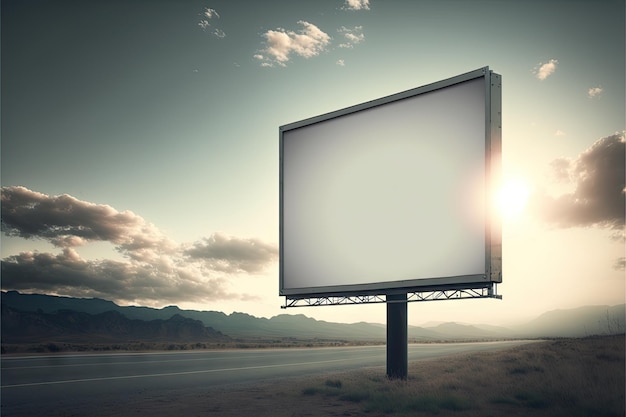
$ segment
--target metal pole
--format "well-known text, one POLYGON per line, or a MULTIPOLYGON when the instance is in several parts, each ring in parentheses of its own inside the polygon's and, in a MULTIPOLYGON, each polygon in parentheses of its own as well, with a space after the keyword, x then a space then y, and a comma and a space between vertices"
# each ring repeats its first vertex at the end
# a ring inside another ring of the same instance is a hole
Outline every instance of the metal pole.
POLYGON ((387 302, 387 377, 391 379, 407 379, 408 369, 408 333, 407 310, 407 293, 402 294, 390 294, 386 296, 387 302))

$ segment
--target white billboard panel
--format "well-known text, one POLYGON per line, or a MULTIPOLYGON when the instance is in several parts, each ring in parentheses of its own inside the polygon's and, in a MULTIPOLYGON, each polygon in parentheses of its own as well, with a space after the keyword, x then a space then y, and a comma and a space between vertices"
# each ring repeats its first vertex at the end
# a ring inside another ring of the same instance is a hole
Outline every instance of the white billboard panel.
POLYGON ((500 137, 500 84, 498 75, 484 68, 444 81, 285 126, 280 127, 280 295, 294 296, 381 293, 390 290, 500 282, 500 229, 490 212, 491 191, 499 173, 500 137))

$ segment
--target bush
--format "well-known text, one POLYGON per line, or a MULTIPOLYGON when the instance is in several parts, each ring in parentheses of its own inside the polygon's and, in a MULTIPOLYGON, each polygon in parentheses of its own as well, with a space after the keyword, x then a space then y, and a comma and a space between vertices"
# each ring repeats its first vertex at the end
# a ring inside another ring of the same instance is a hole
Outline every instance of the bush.
POLYGON ((61 347, 60 347, 54 343, 50 343, 46 345, 47 350, 50 352, 59 352, 62 350, 61 347))
POLYGON ((342 382, 339 380, 326 380, 325 385, 329 387, 337 388, 341 388, 342 386, 342 382))

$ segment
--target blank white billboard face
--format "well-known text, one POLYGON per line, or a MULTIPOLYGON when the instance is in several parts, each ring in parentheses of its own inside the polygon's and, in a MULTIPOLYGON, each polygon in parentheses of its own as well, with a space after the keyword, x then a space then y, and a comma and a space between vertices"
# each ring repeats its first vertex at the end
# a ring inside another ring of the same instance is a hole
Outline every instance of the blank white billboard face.
POLYGON ((485 202, 487 197, 485 140, 486 136, 485 78, 480 77, 442 88, 291 129, 281 128, 281 294, 323 293, 364 288, 396 288, 408 285, 431 285, 442 278, 454 283, 454 277, 483 276, 487 273, 486 238, 487 223, 485 202))

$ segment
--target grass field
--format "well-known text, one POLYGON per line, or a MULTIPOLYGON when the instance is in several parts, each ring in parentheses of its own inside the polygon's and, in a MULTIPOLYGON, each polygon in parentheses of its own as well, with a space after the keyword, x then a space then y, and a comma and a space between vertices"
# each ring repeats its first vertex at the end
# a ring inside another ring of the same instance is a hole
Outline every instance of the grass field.
POLYGON ((401 415, 497 416, 616 417, 625 415, 625 387, 624 336, 615 336, 554 340, 530 344, 503 351, 457 356, 441 359, 409 363, 409 378, 405 381, 389 381, 378 368, 318 378, 300 388, 299 395, 310 411, 318 401, 319 413, 301 414, 295 411, 292 415, 333 415, 356 416, 401 415))

